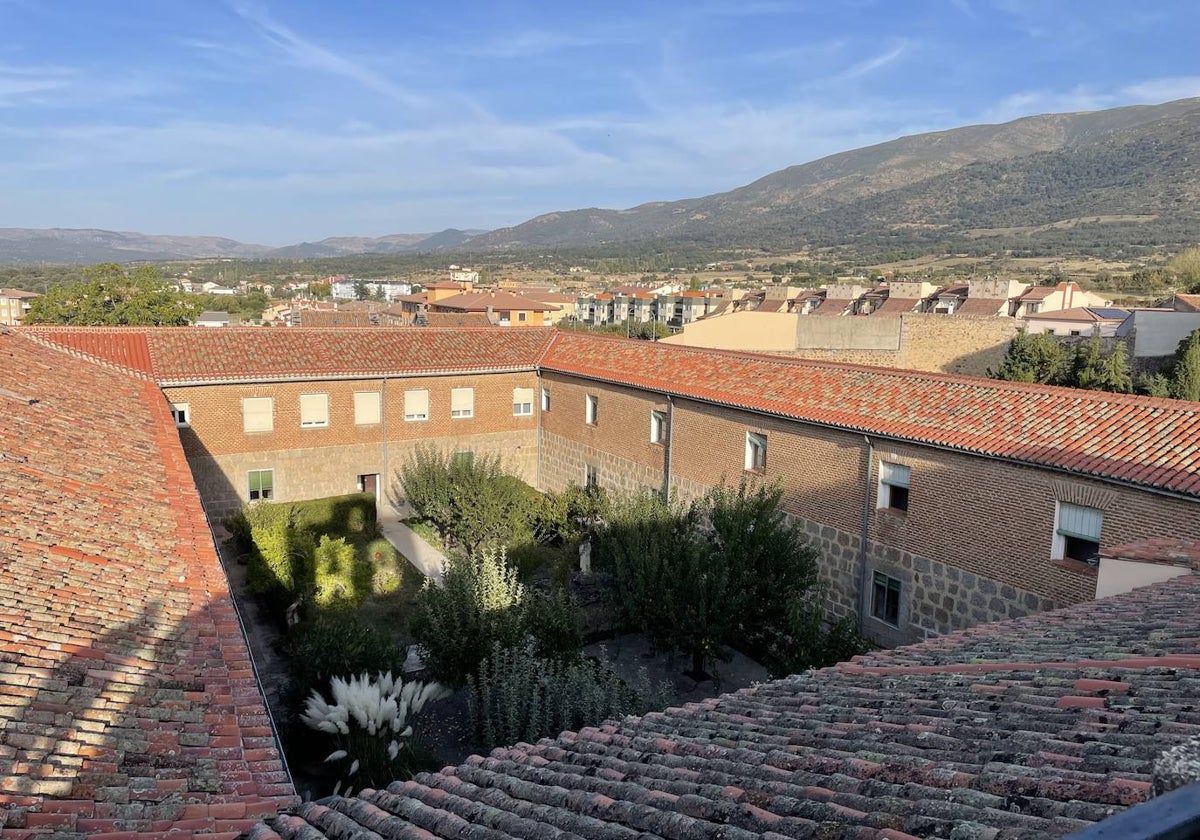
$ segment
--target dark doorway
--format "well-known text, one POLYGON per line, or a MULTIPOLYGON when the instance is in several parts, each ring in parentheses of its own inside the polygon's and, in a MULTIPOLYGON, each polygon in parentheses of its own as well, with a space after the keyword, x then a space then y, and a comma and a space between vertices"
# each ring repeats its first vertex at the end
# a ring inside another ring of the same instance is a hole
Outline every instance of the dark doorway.
POLYGON ((360 492, 370 493, 378 499, 378 484, 379 474, 366 474, 358 476, 358 485, 360 492))

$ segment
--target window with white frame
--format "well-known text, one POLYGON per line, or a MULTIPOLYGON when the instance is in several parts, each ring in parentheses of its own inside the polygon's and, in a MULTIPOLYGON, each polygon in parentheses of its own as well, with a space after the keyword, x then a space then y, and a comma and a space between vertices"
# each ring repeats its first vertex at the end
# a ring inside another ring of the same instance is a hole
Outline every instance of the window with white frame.
POLYGON ((426 421, 429 417, 429 394, 427 390, 405 390, 404 395, 404 421, 426 421))
POLYGON ((879 483, 877 497, 877 507, 907 512, 909 505, 910 468, 905 465, 881 460, 879 467, 879 483))
POLYGON ((244 433, 251 433, 268 432, 273 431, 273 397, 251 397, 242 399, 244 433))
POLYGON ((190 425, 190 405, 187 403, 171 403, 171 413, 177 427, 185 427, 190 425))
POLYGON ((598 399, 596 395, 585 395, 585 423, 595 425, 598 421, 598 399))
POLYGON ((354 412, 356 425, 375 425, 381 423, 381 393, 374 392, 354 392, 354 412))
POLYGON ((879 572, 874 572, 872 594, 872 604, 871 613, 874 618, 894 627, 898 627, 899 623, 902 586, 901 581, 879 572))
POLYGON ((453 388, 451 391, 451 418, 463 419, 473 417, 474 411, 474 388, 453 388))
POLYGON ((532 416, 533 410, 534 390, 531 388, 513 388, 513 412, 514 416, 532 416))
POLYGON ((1059 501, 1057 505, 1052 559, 1071 559, 1095 564, 1099 554, 1101 533, 1103 522, 1103 513, 1101 509, 1059 501))
POLYGON ((587 489, 594 489, 598 487, 598 468, 590 464, 585 464, 584 487, 587 489))
POLYGON ((662 443, 666 441, 667 418, 666 412, 658 410, 652 410, 650 414, 650 443, 662 443))
POLYGON ((744 466, 747 471, 764 472, 766 465, 767 443, 766 435, 747 431, 745 446, 745 459, 744 466))
POLYGON ((329 405, 328 394, 302 394, 299 399, 300 407, 300 424, 302 428, 323 428, 329 426, 329 405))
POLYGON ((543 387, 541 390, 541 409, 544 413, 550 410, 551 402, 551 391, 547 388, 543 387))
POLYGON ((274 498, 273 485, 273 469, 260 469, 247 472, 248 480, 248 497, 250 501, 261 500, 269 500, 274 498))

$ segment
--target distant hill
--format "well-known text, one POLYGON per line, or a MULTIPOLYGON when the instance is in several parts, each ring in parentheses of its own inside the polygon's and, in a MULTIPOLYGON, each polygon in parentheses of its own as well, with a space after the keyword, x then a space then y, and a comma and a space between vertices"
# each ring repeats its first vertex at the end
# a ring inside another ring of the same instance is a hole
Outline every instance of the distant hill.
POLYGON ((906 137, 780 170, 733 191, 682 201, 649 203, 623 210, 595 208, 548 213, 515 226, 489 232, 456 230, 377 237, 337 237, 275 249, 212 237, 158 236, 97 230, 0 229, 0 264, 38 262, 67 263, 221 257, 310 259, 444 250, 590 249, 678 247, 700 249, 759 248, 778 253, 804 246, 850 246, 861 253, 984 250, 1044 254, 1105 252, 1112 256, 1197 243, 1200 227, 1200 97, 1158 105, 1029 117, 998 125, 979 125, 906 137))
POLYGON ((0 264, 46 263, 95 263, 109 261, 161 260, 212 257, 259 258, 272 249, 264 246, 250 245, 219 237, 158 235, 90 229, 44 229, 0 228, 0 264))
POLYGON ((1142 244, 1172 245, 1196 240, 1200 211, 1196 204, 1200 142, 1200 98, 1153 106, 1136 106, 1095 112, 1034 116, 999 125, 981 125, 912 136, 786 168, 733 191, 695 199, 647 204, 624 210, 587 209, 545 214, 515 227, 500 229, 473 239, 468 248, 573 247, 636 242, 773 249, 848 244, 879 248, 992 238, 1018 248, 1083 246, 1130 238, 1142 244))
POLYGON ((0 264, 125 262, 222 258, 266 259, 279 258, 300 259, 439 250, 459 247, 484 231, 450 229, 436 233, 398 234, 376 238, 360 237, 333 237, 314 243, 304 243, 280 248, 244 243, 220 237, 153 235, 92 229, 46 229, 0 228, 0 264))

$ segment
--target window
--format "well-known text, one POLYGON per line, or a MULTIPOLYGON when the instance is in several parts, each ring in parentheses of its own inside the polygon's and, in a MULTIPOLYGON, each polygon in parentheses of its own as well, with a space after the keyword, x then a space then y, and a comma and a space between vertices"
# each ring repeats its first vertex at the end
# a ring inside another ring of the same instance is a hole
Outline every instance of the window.
POLYGON ((1071 559, 1094 564, 1099 554, 1100 538, 1103 521, 1103 510, 1064 502, 1058 502, 1052 555, 1054 559, 1071 559))
POLYGON ((665 412, 657 410, 652 410, 650 418, 650 443, 663 443, 666 439, 667 416, 665 412))
POLYGON ((354 401, 355 425, 373 425, 381 423, 381 396, 379 392, 354 392, 354 401))
POLYGON ((429 395, 427 390, 409 390, 404 393, 404 421, 427 421, 429 416, 429 395))
POLYGON ((317 428, 329 426, 328 399, 328 394, 305 394, 300 396, 300 424, 302 428, 317 428))
POLYGON ((513 391, 513 412, 514 416, 532 416, 533 412, 533 406, 534 392, 532 388, 515 388, 513 391))
POLYGON ((527 313, 521 310, 518 314, 517 319, 519 322, 523 322, 527 320, 527 313))
POLYGON ((764 472, 766 465, 767 439, 764 434, 748 432, 746 436, 745 457, 745 467, 746 471, 764 472))
POLYGON ((471 450, 463 450, 454 452, 451 458, 451 466, 463 467, 468 468, 474 465, 474 452, 471 450))
POLYGON ((171 403, 170 407, 172 416, 177 427, 185 427, 190 425, 190 407, 188 403, 171 403))
POLYGON ((541 390, 541 410, 545 412, 550 410, 551 402, 551 394, 549 389, 543 387, 541 390))
POLYGON ((585 395, 585 423, 595 425, 598 421, 598 398, 593 395, 585 395))
POLYGON ((585 467, 584 485, 585 489, 594 489, 598 487, 598 470, 596 466, 588 464, 585 467))
POLYGON ((898 627, 899 623, 901 588, 901 581, 879 572, 874 572, 871 615, 875 618, 894 627, 898 627))
POLYGON ((250 501, 261 500, 269 500, 273 498, 273 469, 263 469, 248 471, 248 496, 250 501))
POLYGON ((1069 330, 1069 336, 1078 337, 1082 335, 1081 330, 1069 330))
POLYGON ((461 419, 469 418, 473 417, 474 395, 474 388, 453 388, 451 391, 451 417, 461 419))
POLYGON ((909 501, 910 467, 890 462, 880 462, 880 472, 878 494, 878 507, 902 511, 908 511, 909 501))
POLYGON ((273 397, 242 398, 244 433, 269 432, 273 430, 273 397))

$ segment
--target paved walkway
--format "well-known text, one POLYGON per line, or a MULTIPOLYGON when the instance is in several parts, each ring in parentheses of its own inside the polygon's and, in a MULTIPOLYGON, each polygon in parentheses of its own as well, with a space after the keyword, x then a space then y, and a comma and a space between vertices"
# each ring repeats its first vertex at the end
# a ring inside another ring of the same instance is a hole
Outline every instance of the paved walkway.
POLYGON ((405 505, 398 509, 381 499, 378 503, 377 513, 380 532, 411 564, 436 583, 441 584, 447 557, 434 548, 400 520, 412 516, 411 510, 405 505))

